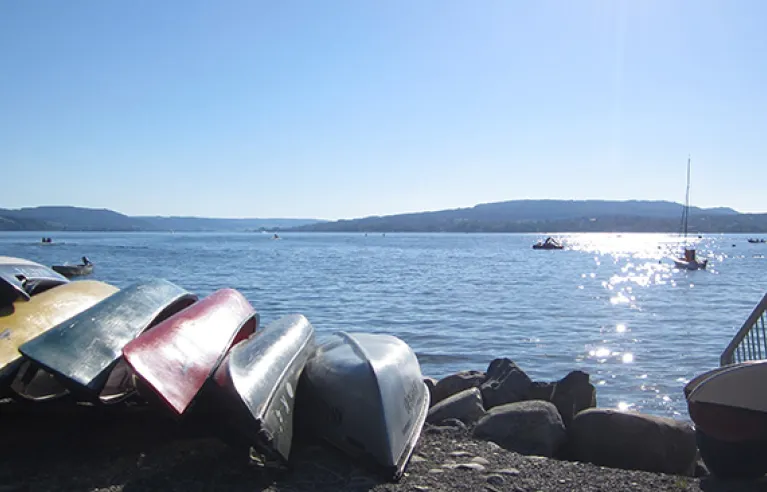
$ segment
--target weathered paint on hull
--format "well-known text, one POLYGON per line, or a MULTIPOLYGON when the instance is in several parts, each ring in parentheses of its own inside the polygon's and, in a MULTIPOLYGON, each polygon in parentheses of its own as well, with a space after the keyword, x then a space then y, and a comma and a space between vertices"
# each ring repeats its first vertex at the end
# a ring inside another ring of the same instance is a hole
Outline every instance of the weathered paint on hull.
POLYGON ((139 378, 177 415, 183 414, 187 409, 233 345, 253 334, 258 326, 258 315, 244 296, 234 289, 222 289, 179 312, 157 325, 125 346, 123 353, 125 360, 139 378))
POLYGON ((289 315, 281 318, 264 327, 248 339, 238 344, 231 350, 214 375, 214 385, 219 391, 215 398, 231 412, 230 427, 236 429, 240 437, 248 441, 268 460, 274 459, 288 461, 293 433, 293 408, 298 380, 305 364, 315 347, 314 328, 303 315, 289 315))
POLYGON ((4 387, 9 381, 22 359, 19 347, 57 325, 86 310, 118 291, 116 287, 97 281, 83 281, 68 283, 34 296, 28 301, 18 301, 11 306, 0 307, 0 387, 4 387))
POLYGON ((105 299, 87 310, 60 324, 34 339, 22 345, 19 349, 23 355, 53 374, 73 392, 87 399, 97 400, 101 392, 108 393, 103 398, 113 402, 119 390, 107 386, 110 373, 121 358, 124 346, 150 327, 193 303, 197 298, 182 288, 165 280, 159 279, 135 283, 105 299))

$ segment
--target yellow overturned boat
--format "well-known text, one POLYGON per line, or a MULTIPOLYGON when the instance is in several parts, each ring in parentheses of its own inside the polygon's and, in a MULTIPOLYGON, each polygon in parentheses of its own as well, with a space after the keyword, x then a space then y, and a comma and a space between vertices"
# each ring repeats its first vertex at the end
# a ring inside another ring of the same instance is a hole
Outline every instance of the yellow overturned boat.
POLYGON ((22 296, 12 304, 0 306, 0 394, 5 390, 22 362, 22 355, 19 351, 19 346, 91 307, 118 291, 116 287, 102 282, 85 280, 81 281, 65 283, 30 297, 28 301, 24 301, 22 296))

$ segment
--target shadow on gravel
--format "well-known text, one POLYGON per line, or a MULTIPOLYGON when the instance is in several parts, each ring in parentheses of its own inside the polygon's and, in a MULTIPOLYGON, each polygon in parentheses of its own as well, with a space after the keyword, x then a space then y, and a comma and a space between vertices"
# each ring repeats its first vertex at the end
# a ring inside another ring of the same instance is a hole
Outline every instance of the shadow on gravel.
POLYGON ((289 471, 276 471, 264 468, 251 461, 246 450, 232 448, 221 441, 208 429, 196 423, 177 422, 147 408, 120 409, 62 406, 32 406, 0 403, 0 433, 3 445, 0 449, 0 482, 4 490, 86 490, 122 487, 125 492, 153 490, 174 491, 253 491, 275 488, 282 490, 368 490, 383 482, 378 477, 355 466, 334 450, 312 442, 294 443, 289 471))
POLYGON ((708 476, 700 479, 700 489, 706 492, 762 492, 767 491, 767 476, 757 480, 725 480, 719 479, 713 476, 708 476))

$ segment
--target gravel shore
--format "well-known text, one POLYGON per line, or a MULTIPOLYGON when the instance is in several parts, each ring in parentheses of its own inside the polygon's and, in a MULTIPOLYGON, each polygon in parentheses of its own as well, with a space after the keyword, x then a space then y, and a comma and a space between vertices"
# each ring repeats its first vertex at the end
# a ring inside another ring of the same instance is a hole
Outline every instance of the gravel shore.
POLYGON ((4 444, 0 464, 0 492, 61 490, 94 491, 254 491, 258 490, 283 491, 311 490, 328 491, 456 491, 460 490, 501 491, 602 491, 625 490, 658 491, 767 491, 767 480, 745 483, 719 481, 711 477, 700 479, 606 468, 593 465, 520 455, 503 449, 492 443, 472 439, 467 429, 429 426, 425 428, 405 476, 397 483, 387 483, 367 469, 357 467, 338 452, 317 443, 298 443, 294 446, 292 469, 286 472, 266 470, 211 436, 145 412, 114 415, 88 414, 52 415, 5 411, 11 407, 0 408, 0 428, 4 444))

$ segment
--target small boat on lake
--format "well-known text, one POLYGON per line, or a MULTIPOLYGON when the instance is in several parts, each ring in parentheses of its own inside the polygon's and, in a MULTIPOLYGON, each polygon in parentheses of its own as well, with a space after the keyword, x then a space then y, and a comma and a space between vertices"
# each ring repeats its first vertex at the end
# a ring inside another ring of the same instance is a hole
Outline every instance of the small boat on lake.
POLYGON ((56 286, 70 282, 67 278, 52 270, 38 263, 19 258, 0 256, 0 305, 12 304, 17 298, 28 300, 34 295, 56 286))
POLYGON ((89 308, 118 291, 116 287, 98 281, 79 281, 65 284, 36 295, 26 302, 19 300, 11 306, 0 308, 0 392, 8 386, 22 361, 22 356, 18 349, 21 345, 81 312, 89 308))
POLYGON ((73 265, 53 265, 51 268, 55 271, 68 278, 79 276, 89 275, 93 272, 94 266, 92 262, 87 257, 83 256, 81 264, 73 265))
POLYGON ((253 446, 264 462, 271 464, 276 462, 283 463, 288 460, 292 443, 294 399, 299 377, 308 358, 314 350, 314 328, 303 315, 287 315, 269 324, 249 338, 236 345, 229 353, 216 371, 214 377, 216 393, 207 400, 212 401, 218 408, 227 410, 225 438, 232 444, 253 446))
POLYGON ((681 258, 674 258, 672 259, 676 268, 691 270, 697 270, 706 269, 708 259, 700 260, 696 259, 696 250, 694 245, 688 246, 687 242, 689 211, 690 169, 690 159, 688 156, 687 171, 687 182, 685 204, 683 210, 683 215, 682 219, 684 236, 684 256, 681 258))
POLYGON ((124 359, 141 381, 169 408, 177 415, 183 414, 191 404, 232 346, 253 334, 258 327, 259 317, 254 309, 241 293, 233 289, 222 289, 178 312, 127 344, 123 350, 124 359))
POLYGON ((532 246, 533 249, 552 250, 561 250, 565 247, 557 240, 549 236, 545 241, 539 241, 532 246))
MULTIPOLYGON (((133 392, 132 375, 127 365, 121 360, 123 348, 141 333, 196 301, 196 296, 167 280, 157 279, 135 283, 109 297, 20 346, 19 351, 33 363, 56 376, 71 392, 90 401, 108 403, 119 401, 133 392)), ((36 395, 25 395, 33 400, 36 395)))
POLYGON ((754 244, 763 243, 767 243, 767 240, 763 238, 749 238, 747 241, 750 243, 754 244))
POLYGON ((767 359, 726 365, 701 374, 688 383, 684 388, 690 417, 695 424, 698 447, 705 462, 712 473, 723 478, 759 478, 767 472, 767 392, 763 383, 767 378, 767 359))
POLYGON ((395 480, 401 477, 419 437, 427 415, 430 398, 416 356, 407 344, 394 336, 378 334, 341 332, 334 335, 318 348, 305 367, 299 387, 299 418, 302 426, 306 425, 313 434, 352 456, 382 469, 387 477, 395 480))

